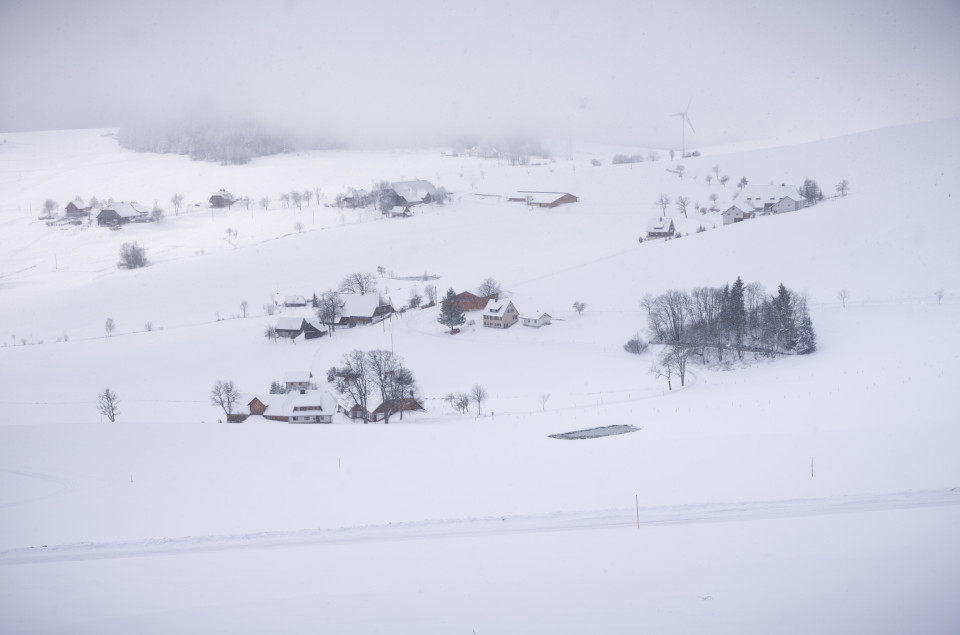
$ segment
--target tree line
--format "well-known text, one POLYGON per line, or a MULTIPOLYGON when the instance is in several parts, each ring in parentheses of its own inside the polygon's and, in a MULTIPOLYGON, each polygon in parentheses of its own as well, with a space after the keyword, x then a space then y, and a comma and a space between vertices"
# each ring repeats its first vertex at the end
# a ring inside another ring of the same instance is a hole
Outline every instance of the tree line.
POLYGON ((673 289, 655 297, 647 296, 640 302, 647 312, 648 325, 653 338, 660 343, 687 346, 704 362, 708 362, 712 354, 721 362, 727 352, 742 360, 745 352, 753 352, 762 356, 792 353, 807 354, 816 351, 816 337, 805 297, 780 284, 775 294, 768 294, 760 283, 744 284, 739 276, 734 282, 720 287, 697 287, 691 292, 673 289))

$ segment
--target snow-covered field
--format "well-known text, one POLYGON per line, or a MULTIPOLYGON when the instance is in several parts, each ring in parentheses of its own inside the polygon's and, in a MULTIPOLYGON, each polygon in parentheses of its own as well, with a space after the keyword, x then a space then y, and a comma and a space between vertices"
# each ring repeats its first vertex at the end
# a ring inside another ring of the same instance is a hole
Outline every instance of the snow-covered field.
POLYGON ((960 626, 960 475, 958 418, 950 396, 960 375, 959 151, 960 121, 949 120, 784 147, 705 150, 678 180, 669 162, 609 165, 615 149, 575 148, 537 166, 441 155, 441 151, 311 152, 258 159, 246 166, 223 166, 122 150, 100 130, 8 134, 0 150, 0 576, 0 631, 20 633, 220 632, 549 633, 955 633, 960 626), (694 366, 685 388, 671 391, 648 371, 656 350, 637 358, 621 348, 634 332, 645 332, 644 294, 732 282, 738 275, 774 291, 780 282, 807 295, 818 336, 818 353, 724 370, 694 366), (391 347, 416 374, 428 411, 383 425, 220 424, 207 395, 216 379, 233 379, 244 392, 264 391, 287 370, 310 369, 321 380, 345 352, 391 347), (453 338, 436 322, 437 308, 407 312, 403 318, 294 344, 264 339, 264 305, 283 295, 320 293, 353 272, 386 270, 379 288, 399 307, 421 283, 391 278, 436 273, 438 290, 475 288, 485 277, 496 277, 522 314, 545 310, 556 318, 550 327, 495 330, 469 326, 453 338), (851 193, 805 210, 723 227, 719 215, 671 212, 685 238, 638 243, 660 192, 706 204, 712 191, 728 202, 741 175, 752 183, 817 181, 829 197, 841 178, 850 181, 851 193), (453 202, 403 219, 328 207, 217 210, 193 206, 221 187, 254 199, 319 186, 330 204, 337 193, 379 180, 427 179, 455 193, 453 202), (190 205, 157 224, 131 225, 116 233, 95 227, 50 228, 37 218, 44 200, 97 196, 164 206, 178 192, 190 205), (570 191, 582 202, 544 211, 475 194, 507 195, 518 189, 570 191), (490 393, 481 413, 457 414, 440 398, 478 383, 490 393), (556 440, 547 435, 605 425, 635 425, 637 432, 588 440, 556 440), (131 271, 116 269, 119 245, 134 239, 146 246, 151 266, 131 271), (121 396, 117 423, 101 422, 95 395, 108 386, 121 396), (726 188, 704 182, 715 164, 732 179, 726 188), (108 316, 117 324, 112 338, 103 333, 108 316), (588 305, 581 317, 570 306, 579 299, 588 305))

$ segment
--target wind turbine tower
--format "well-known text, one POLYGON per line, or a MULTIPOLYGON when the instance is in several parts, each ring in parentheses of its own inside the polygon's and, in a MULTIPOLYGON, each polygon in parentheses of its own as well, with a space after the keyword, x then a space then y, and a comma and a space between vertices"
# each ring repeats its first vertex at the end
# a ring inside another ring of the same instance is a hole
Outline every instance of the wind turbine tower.
POLYGON ((688 115, 689 109, 692 102, 692 97, 691 97, 685 110, 674 114, 671 116, 679 117, 681 121, 681 133, 682 139, 681 158, 685 156, 685 130, 688 125, 693 133, 695 130, 688 115))

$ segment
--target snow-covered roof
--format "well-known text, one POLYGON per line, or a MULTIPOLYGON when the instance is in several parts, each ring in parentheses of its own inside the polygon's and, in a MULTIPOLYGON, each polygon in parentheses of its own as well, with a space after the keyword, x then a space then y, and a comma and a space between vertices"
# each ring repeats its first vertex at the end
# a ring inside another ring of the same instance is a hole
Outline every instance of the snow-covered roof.
POLYGON ((423 201, 429 194, 432 198, 437 196, 437 190, 430 182, 422 180, 415 180, 413 181, 395 182, 390 185, 391 189, 399 196, 411 203, 423 201))
POLYGON ((309 371, 289 371, 284 374, 284 383, 310 383, 312 379, 312 372, 308 370, 309 371))
POLYGON ((218 196, 224 199, 230 200, 234 200, 234 196, 228 191, 224 189, 221 189, 213 194, 211 198, 214 196, 218 196))
POLYGON ((664 232, 669 231, 672 221, 669 217, 658 217, 649 221, 647 228, 648 232, 664 232))
POLYGON ((341 293, 340 297, 344 304, 341 314, 344 317, 372 317, 379 304, 379 293, 358 294, 346 293, 341 293))
POLYGON ((538 310, 528 315, 519 316, 524 320, 537 320, 550 319, 553 317, 545 312, 543 312, 538 310))
POLYGON ((756 207, 775 203, 788 196, 795 200, 801 200, 798 190, 795 186, 784 184, 778 185, 748 185, 743 188, 740 195, 740 200, 748 201, 756 207))
POLYGON ((285 296, 284 303, 287 305, 292 305, 297 304, 304 305, 308 302, 306 300, 303 296, 289 295, 285 296))
POLYGON ((302 327, 304 319, 303 317, 293 317, 283 316, 278 318, 275 328, 277 330, 298 330, 302 327))
MULTIPOLYGON (((258 395, 254 397, 266 406, 264 416, 292 416, 308 413, 294 409, 298 408, 306 408, 317 409, 325 414, 335 414, 337 401, 329 391, 312 389, 301 391, 297 390, 287 393, 258 395)), ((246 401, 247 405, 253 398, 246 401)))
POLYGON ((513 197, 524 199, 534 204, 550 204, 565 196, 570 194, 566 192, 549 192, 527 191, 518 191, 513 197))
POLYGON ((491 299, 487 303, 483 311, 483 315, 500 316, 503 314, 505 308, 511 304, 510 301, 498 300, 491 299))
POLYGON ((728 212, 735 213, 738 211, 741 213, 752 213, 755 208, 747 203, 745 202, 735 202, 726 208, 722 213, 726 215, 728 212))
POLYGON ((112 210, 117 213, 120 217, 129 218, 133 218, 141 216, 145 216, 149 214, 148 210, 136 202, 131 202, 121 201, 105 208, 104 211, 112 210))

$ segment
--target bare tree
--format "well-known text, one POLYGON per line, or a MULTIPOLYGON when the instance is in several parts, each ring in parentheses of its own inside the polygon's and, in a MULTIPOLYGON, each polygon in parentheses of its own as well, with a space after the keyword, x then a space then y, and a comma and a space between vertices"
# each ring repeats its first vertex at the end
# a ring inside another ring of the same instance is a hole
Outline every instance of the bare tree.
POLYGON ((328 330, 331 334, 335 331, 335 328, 341 317, 345 302, 337 291, 327 290, 322 293, 318 299, 317 316, 323 324, 327 326, 328 330))
POLYGON ((304 200, 309 207, 313 196, 313 189, 305 189, 302 194, 304 200))
POLYGON ((675 343, 666 347, 659 359, 660 365, 671 367, 674 374, 680 376, 681 386, 685 386, 685 378, 688 360, 694 350, 688 345, 679 343, 675 343))
POLYGON ((180 194, 176 194, 171 197, 170 201, 175 211, 175 215, 179 216, 178 215, 184 199, 184 195, 180 194))
POLYGON ((709 199, 714 206, 719 197, 717 193, 712 193, 709 195, 709 199))
POLYGON ((351 399, 360 410, 363 421, 367 423, 369 418, 368 403, 373 387, 367 367, 367 356, 363 351, 355 350, 343 355, 341 368, 337 370, 336 388, 339 393, 351 399))
POLYGON ((500 284, 496 280, 491 277, 489 277, 482 282, 478 289, 477 295, 482 298, 492 297, 498 295, 502 292, 500 284))
POLYGON ((845 308, 846 302, 849 298, 849 293, 848 289, 844 288, 837 292, 837 297, 842 303, 842 308, 845 308))
POLYGON ((471 389, 470 396, 471 400, 477 404, 478 408, 478 415, 480 415, 482 402, 488 398, 488 394, 485 388, 478 384, 477 384, 471 389))
POLYGON ((429 305, 436 305, 437 293, 435 285, 429 284, 424 287, 424 293, 427 299, 429 305))
POLYGON ((716 178, 719 179, 720 177, 719 173, 720 169, 720 165, 715 165, 712 167, 712 171, 713 171, 716 178))
POLYGON ((302 222, 298 221, 294 224, 294 229, 299 233, 301 233, 304 228, 304 226, 302 222))
POLYGON ((542 410, 545 410, 545 405, 550 397, 550 393, 545 392, 541 392, 539 396, 539 402, 541 406, 542 410))
POLYGON ((678 164, 675 169, 675 172, 682 181, 684 174, 685 170, 685 166, 683 165, 678 164))
POLYGON ((260 199, 258 203, 261 208, 265 211, 269 208, 269 205, 271 201, 270 197, 266 196, 265 196, 260 199))
POLYGON ((265 329, 264 336, 269 339, 275 342, 280 338, 274 326, 269 324, 265 329))
POLYGON ((690 203, 688 198, 684 196, 679 196, 676 201, 676 206, 677 210, 683 213, 685 218, 687 218, 687 209, 690 203))
POLYGON ((162 209, 159 205, 155 203, 150 213, 151 217, 155 222, 160 223, 164 213, 162 209))
POLYGON ((661 193, 658 198, 654 203, 661 208, 661 212, 665 215, 665 211, 667 207, 672 203, 671 199, 666 193, 661 193))
POLYGON ((741 190, 748 185, 748 181, 746 177, 745 176, 740 179, 740 180, 737 185, 737 187, 741 189, 741 190))
POLYGON ((115 323, 113 319, 108 317, 105 322, 105 328, 106 336, 109 337, 111 336, 115 329, 115 323))
POLYGON ((409 299, 408 306, 412 309, 419 308, 422 302, 422 297, 415 286, 411 291, 411 294, 409 299))
POLYGON ((341 281, 339 290, 344 293, 352 293, 363 294, 374 291, 376 287, 376 278, 371 274, 367 272, 357 272, 348 275, 341 281))
POLYGON ((581 316, 587 305, 581 301, 575 301, 571 307, 578 313, 578 316, 581 316))
POLYGON ((705 178, 705 180, 708 186, 712 183, 714 177, 712 176, 714 175, 707 175, 705 178))
POLYGON ((944 290, 941 288, 934 292, 934 294, 938 301, 938 305, 942 303, 942 300, 944 296, 944 290))
POLYGON ((303 199, 303 194, 298 191, 293 191, 289 193, 289 198, 293 205, 299 209, 297 210, 302 209, 303 199))
POLYGON ((283 207, 286 208, 290 206, 291 197, 289 193, 282 193, 279 198, 283 207))
POLYGON ((43 208, 46 216, 52 216, 54 211, 58 208, 58 203, 51 199, 47 199, 44 203, 43 208))
POLYGON ((322 191, 320 187, 316 185, 313 189, 313 193, 315 200, 318 205, 320 204, 320 200, 322 196, 322 191))
POLYGON ((672 385, 673 367, 669 365, 666 365, 661 362, 657 362, 650 365, 649 371, 654 374, 658 378, 665 378, 668 383, 668 389, 672 391, 672 385))
POLYGON ((379 392, 385 424, 389 423, 390 416, 396 412, 400 412, 402 417, 403 405, 408 394, 412 394, 415 384, 412 372, 403 366, 402 360, 390 351, 382 350, 372 350, 367 353, 366 367, 372 387, 379 392))
POLYGON ((849 184, 847 180, 843 178, 835 187, 836 191, 842 196, 846 196, 849 189, 849 184))
POLYGON ((248 301, 245 300, 241 301, 240 306, 243 318, 246 318, 248 313, 248 301))
POLYGON ((222 408, 227 418, 231 415, 236 404, 240 397, 239 391, 232 381, 228 381, 218 380, 210 391, 210 404, 222 408))
POLYGON ((719 181, 724 188, 725 188, 727 183, 728 183, 730 178, 728 175, 725 175, 721 177, 720 176, 719 181))
POLYGON ((118 407, 120 402, 117 394, 112 391, 107 387, 103 392, 98 394, 98 411, 112 422, 115 422, 116 417, 121 414, 118 407))

